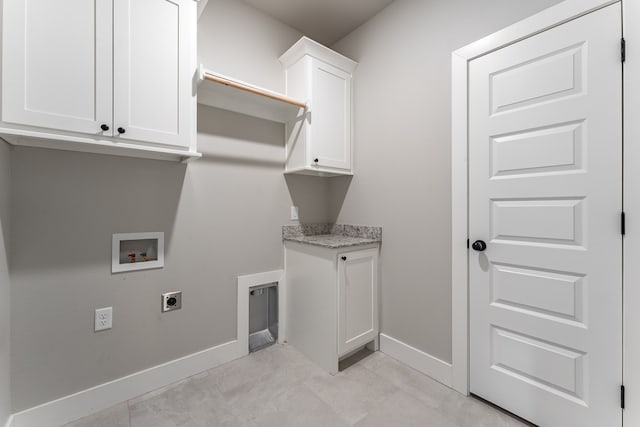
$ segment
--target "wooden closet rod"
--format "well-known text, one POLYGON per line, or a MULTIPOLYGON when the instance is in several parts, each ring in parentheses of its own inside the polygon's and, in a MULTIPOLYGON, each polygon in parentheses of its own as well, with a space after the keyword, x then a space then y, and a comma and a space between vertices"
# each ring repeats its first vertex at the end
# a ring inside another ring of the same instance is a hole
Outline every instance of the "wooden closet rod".
POLYGON ((294 99, 251 86, 246 85, 238 82, 214 75, 205 72, 203 77, 207 80, 223 84, 235 88, 276 100, 296 106, 301 108, 305 108, 307 107, 306 103, 294 99))

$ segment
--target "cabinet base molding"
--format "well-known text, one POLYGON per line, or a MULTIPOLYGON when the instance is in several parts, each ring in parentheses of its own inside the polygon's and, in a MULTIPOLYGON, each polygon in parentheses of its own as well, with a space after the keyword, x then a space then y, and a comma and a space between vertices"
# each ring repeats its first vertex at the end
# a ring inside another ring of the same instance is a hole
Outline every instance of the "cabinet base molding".
POLYGON ((359 353, 365 349, 370 350, 368 351, 374 352, 379 351, 379 336, 376 336, 373 340, 360 347, 357 348, 339 357, 339 363, 359 353))
POLYGON ((381 333, 380 336, 380 351, 443 384, 452 388, 452 365, 433 356, 392 337, 381 333))
POLYGON ((334 171, 328 169, 312 167, 303 167, 301 168, 289 169, 284 172, 285 176, 287 174, 303 175, 323 177, 351 176, 355 175, 352 172, 334 171))

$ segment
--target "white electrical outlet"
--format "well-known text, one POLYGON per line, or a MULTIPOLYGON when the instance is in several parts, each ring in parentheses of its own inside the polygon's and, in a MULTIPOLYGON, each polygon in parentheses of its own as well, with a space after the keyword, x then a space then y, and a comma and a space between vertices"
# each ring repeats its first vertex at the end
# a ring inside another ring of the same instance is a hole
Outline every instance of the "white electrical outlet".
POLYGON ((293 220, 299 220, 299 210, 297 206, 291 206, 291 212, 290 219, 293 220))
POLYGON ((95 309, 95 323, 94 330, 95 332, 113 328, 112 327, 112 307, 105 307, 107 308, 95 309))

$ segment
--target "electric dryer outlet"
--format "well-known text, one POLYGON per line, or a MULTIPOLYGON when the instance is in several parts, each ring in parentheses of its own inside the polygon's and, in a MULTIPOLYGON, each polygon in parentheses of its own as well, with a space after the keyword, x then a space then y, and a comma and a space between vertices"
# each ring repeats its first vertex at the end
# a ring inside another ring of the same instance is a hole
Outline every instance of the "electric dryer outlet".
POLYGON ((162 294, 162 312, 166 312, 181 309, 182 303, 182 291, 175 291, 162 294))

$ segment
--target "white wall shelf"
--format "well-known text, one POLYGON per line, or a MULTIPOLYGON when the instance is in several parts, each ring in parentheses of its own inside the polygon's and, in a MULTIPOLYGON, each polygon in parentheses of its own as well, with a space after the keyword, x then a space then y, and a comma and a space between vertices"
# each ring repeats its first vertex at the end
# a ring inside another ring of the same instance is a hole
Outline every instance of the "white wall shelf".
POLYGON ((200 66, 199 70, 198 93, 198 103, 276 122, 285 123, 294 119, 306 110, 306 102, 292 98, 282 94, 222 75, 206 69, 200 66))

